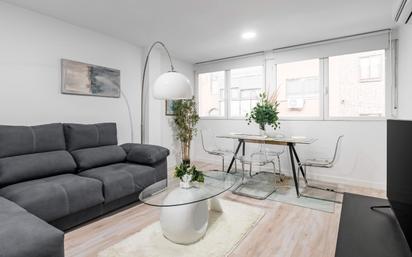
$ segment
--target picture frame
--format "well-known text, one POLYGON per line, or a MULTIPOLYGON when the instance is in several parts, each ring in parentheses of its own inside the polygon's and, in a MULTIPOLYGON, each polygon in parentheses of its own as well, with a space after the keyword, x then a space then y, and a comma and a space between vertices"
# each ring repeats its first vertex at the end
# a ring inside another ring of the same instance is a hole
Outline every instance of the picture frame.
POLYGON ((174 100, 165 100, 165 115, 168 116, 175 116, 175 113, 174 113, 172 108, 174 100))
POLYGON ((61 93, 74 95, 93 96, 103 97, 120 98, 121 91, 120 78, 120 70, 105 67, 81 62, 65 59, 61 59, 61 93))

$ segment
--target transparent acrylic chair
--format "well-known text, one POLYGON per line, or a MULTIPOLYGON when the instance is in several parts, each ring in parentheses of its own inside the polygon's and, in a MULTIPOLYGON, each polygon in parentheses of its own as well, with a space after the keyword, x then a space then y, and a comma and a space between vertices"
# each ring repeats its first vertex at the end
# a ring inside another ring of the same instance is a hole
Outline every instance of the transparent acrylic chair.
MULTIPOLYGON (((338 160, 340 155, 342 142, 344 135, 340 135, 337 139, 336 142, 333 157, 330 159, 307 159, 298 164, 299 168, 302 167, 304 172, 304 176, 303 176, 306 186, 314 188, 329 191, 333 191, 339 193, 333 189, 320 187, 311 185, 308 183, 306 173, 307 175, 307 167, 327 168, 331 168, 335 165, 338 160)), ((298 173, 298 184, 299 182, 299 171, 298 173)))
MULTIPOLYGON (((230 158, 232 158, 234 154, 234 150, 230 150, 226 149, 218 144, 216 141, 216 137, 212 130, 210 129, 201 129, 200 131, 201 137, 202 147, 205 152, 211 155, 217 156, 221 158, 222 160, 222 170, 224 173, 225 169, 225 157, 227 156, 230 158)), ((235 160, 235 172, 237 172, 237 168, 236 157, 235 160)))
POLYGON ((277 172, 274 173, 277 173, 279 176, 281 181, 283 181, 282 175, 283 177, 283 175, 281 167, 281 161, 280 157, 284 152, 285 154, 286 147, 282 146, 278 146, 275 148, 271 147, 267 147, 265 150, 268 156, 273 156, 275 159, 277 163, 277 172))
MULTIPOLYGON (((264 150, 268 156, 273 156, 274 159, 275 157, 277 164, 277 170, 276 174, 279 175, 281 181, 283 181, 282 175, 283 177, 283 175, 281 167, 281 160, 280 156, 286 151, 286 147, 277 145, 276 146, 272 145, 265 145, 265 150, 264 150)), ((276 131, 268 136, 276 138, 284 138, 285 136, 283 133, 276 131)))
POLYGON ((241 182, 232 192, 236 194, 253 198, 261 200, 265 199, 269 196, 276 191, 276 163, 277 157, 273 154, 271 155, 263 149, 267 149, 260 144, 260 150, 249 155, 241 156, 235 156, 240 162, 242 166, 242 177, 241 182), (245 176, 246 172, 245 167, 247 164, 249 167, 248 174, 249 172, 249 179, 256 175, 263 173, 271 173, 275 176, 274 181, 274 185, 270 187, 270 189, 266 191, 264 195, 260 195, 249 193, 242 192, 243 188, 248 185, 248 181, 245 176), (273 172, 260 171, 253 174, 252 173, 253 166, 257 166, 261 167, 269 164, 273 166, 273 172))

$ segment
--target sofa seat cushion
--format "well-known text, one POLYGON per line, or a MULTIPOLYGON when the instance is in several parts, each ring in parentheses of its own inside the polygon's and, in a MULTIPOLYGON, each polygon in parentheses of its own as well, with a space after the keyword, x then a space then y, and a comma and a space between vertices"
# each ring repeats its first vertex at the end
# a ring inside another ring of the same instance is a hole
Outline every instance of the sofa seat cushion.
POLYGON ((102 190, 102 183, 98 180, 70 174, 64 174, 56 176, 14 184, 0 189, 0 195, 16 203, 31 213, 48 222, 102 203, 104 200, 102 190))
POLYGON ((124 162, 126 158, 126 154, 122 147, 115 145, 110 146, 103 146, 99 147, 76 150, 71 153, 75 160, 77 164, 80 171, 93 168, 111 164, 122 162, 124 162))
MULTIPOLYGON (((92 169, 79 173, 79 175, 100 180, 103 184, 103 190, 106 203, 113 201, 125 196, 142 191, 146 187, 156 182, 155 169, 151 167, 137 164, 120 163, 92 169)), ((136 193, 136 199, 139 197, 136 193)))
POLYGON ((31 214, 16 204, 4 198, 0 197, 0 256, 15 257, 25 257, 29 256, 48 257, 64 257, 64 233, 31 214))

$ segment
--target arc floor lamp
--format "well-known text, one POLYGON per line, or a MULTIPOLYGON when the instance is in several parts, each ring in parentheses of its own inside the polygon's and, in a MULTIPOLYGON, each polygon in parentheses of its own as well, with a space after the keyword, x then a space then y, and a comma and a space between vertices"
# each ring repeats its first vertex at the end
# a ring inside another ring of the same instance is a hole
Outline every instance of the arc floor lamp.
POLYGON ((193 94, 193 89, 188 78, 182 74, 178 72, 176 72, 169 52, 164 43, 159 41, 155 41, 150 47, 145 60, 142 78, 141 99, 141 144, 145 143, 145 109, 146 103, 144 100, 145 80, 146 72, 149 60, 150 55, 154 47, 158 45, 162 47, 167 54, 168 58, 170 62, 170 71, 162 74, 155 80, 153 88, 153 95, 155 99, 166 100, 192 99, 193 94))

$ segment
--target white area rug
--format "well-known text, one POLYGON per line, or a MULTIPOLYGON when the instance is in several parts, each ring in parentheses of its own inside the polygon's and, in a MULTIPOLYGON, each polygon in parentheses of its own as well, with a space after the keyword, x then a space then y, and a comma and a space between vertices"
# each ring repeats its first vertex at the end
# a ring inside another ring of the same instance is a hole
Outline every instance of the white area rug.
POLYGON ((99 253, 98 257, 224 257, 231 253, 245 236, 249 233, 264 215, 264 210, 247 205, 225 200, 219 200, 223 209, 223 213, 211 211, 209 213, 209 223, 207 232, 203 239, 191 245, 180 245, 172 243, 163 236, 160 226, 160 222, 155 222, 137 233, 99 253))

